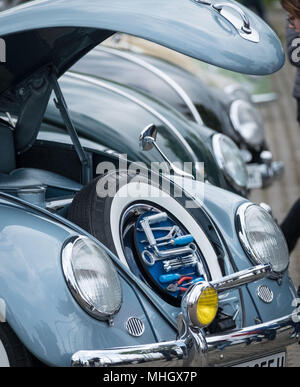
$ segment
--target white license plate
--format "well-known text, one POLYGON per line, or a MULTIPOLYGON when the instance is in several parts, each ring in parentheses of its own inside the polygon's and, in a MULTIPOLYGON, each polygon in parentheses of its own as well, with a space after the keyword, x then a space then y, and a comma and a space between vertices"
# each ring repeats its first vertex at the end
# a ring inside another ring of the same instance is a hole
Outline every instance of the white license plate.
POLYGON ((248 188, 251 189, 257 188, 261 188, 263 184, 262 177, 259 167, 257 164, 249 164, 251 165, 247 165, 248 177, 248 188))
POLYGON ((238 364, 233 367, 259 367, 257 368, 266 367, 270 367, 268 368, 277 367, 285 367, 286 361, 286 354, 287 353, 284 352, 280 353, 268 356, 254 360, 243 363, 238 364))

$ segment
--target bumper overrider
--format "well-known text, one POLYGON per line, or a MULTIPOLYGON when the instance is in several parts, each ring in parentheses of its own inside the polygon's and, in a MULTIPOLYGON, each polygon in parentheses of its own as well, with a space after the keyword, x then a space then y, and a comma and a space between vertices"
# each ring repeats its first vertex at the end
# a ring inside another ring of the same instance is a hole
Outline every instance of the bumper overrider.
MULTIPOLYGON (((300 324, 293 314, 271 321, 222 334, 206 335, 204 330, 192 325, 187 315, 188 303, 188 291, 182 302, 182 311, 178 319, 178 340, 137 346, 102 350, 86 351, 79 351, 72 356, 72 367, 81 367, 146 366, 158 366, 178 367, 193 366, 197 367, 214 366, 229 366, 277 352, 284 351, 286 346, 299 341, 300 324)), ((260 265, 255 267, 223 278, 219 281, 210 282, 218 292, 234 288, 262 278, 270 272, 270 267, 266 265, 260 265)), ((200 285, 196 284, 193 288, 200 285)))

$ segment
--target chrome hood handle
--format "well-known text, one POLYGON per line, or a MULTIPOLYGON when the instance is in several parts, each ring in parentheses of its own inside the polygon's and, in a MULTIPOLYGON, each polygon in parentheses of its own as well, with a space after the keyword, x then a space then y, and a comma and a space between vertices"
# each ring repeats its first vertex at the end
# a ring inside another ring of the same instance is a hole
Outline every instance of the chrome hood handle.
MULTIPOLYGON (((222 3, 217 3, 212 5, 212 7, 216 10, 223 16, 222 13, 223 8, 226 7, 231 8, 238 12, 243 22, 243 26, 241 28, 245 33, 250 34, 251 34, 252 31, 250 25, 250 21, 248 17, 244 11, 238 6, 234 4, 222 3)), ((226 19, 234 25, 234 20, 229 18, 228 16, 224 16, 226 19)))
POLYGON ((193 0, 195 2, 210 6, 216 11, 224 18, 234 26, 241 37, 252 42, 257 43, 260 41, 259 33, 250 25, 250 20, 246 12, 239 6, 235 4, 226 2, 218 2, 213 4, 211 0, 193 0))

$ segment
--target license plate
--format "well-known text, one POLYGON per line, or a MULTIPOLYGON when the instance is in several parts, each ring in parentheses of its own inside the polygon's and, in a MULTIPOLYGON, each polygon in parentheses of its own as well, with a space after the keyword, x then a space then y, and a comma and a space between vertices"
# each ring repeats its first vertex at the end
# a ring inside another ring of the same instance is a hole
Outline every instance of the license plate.
POLYGON ((286 354, 287 353, 284 352, 280 353, 264 357, 254 360, 238 364, 233 367, 256 367, 260 368, 265 367, 271 368, 278 367, 285 367, 286 361, 286 354))
POLYGON ((250 164, 252 165, 247 165, 248 177, 248 188, 251 189, 257 188, 261 188, 263 184, 262 177, 259 167, 257 164, 250 164))

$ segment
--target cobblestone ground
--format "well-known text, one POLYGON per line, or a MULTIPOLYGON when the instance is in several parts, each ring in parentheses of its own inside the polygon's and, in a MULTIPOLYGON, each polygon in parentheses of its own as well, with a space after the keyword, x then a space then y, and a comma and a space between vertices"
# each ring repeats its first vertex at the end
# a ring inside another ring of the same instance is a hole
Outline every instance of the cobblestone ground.
MULTIPOLYGON (((285 164, 285 172, 283 178, 266 190, 257 190, 252 193, 250 199, 255 202, 259 202, 263 201, 270 204, 277 219, 280 223, 287 212, 294 202, 300 195, 300 128, 296 120, 296 103, 292 96, 292 91, 295 72, 295 68, 287 61, 284 67, 278 72, 272 76, 273 88, 278 95, 278 100, 274 102, 261 107, 261 112, 265 122, 266 137, 276 160, 283 160, 285 164)), ((275 9, 269 12, 269 19, 273 29, 275 29, 278 35, 284 40, 284 13, 279 9, 275 9)), ((299 242, 291 258, 290 269, 290 274, 296 286, 300 285, 300 244, 299 242)), ((290 367, 300 367, 300 345, 296 344, 289 347, 287 365, 290 367)))

